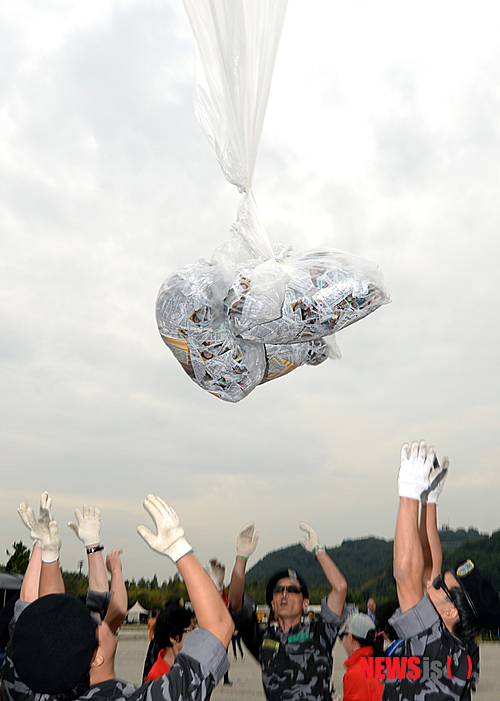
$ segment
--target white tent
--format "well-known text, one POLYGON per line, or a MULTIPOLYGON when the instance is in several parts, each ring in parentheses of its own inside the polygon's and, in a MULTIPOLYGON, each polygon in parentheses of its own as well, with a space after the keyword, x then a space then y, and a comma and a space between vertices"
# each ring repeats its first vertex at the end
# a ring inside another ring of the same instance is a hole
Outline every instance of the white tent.
POLYGON ((141 616, 144 622, 146 622, 148 616, 148 612, 137 600, 135 603, 127 612, 126 623, 141 623, 141 616))

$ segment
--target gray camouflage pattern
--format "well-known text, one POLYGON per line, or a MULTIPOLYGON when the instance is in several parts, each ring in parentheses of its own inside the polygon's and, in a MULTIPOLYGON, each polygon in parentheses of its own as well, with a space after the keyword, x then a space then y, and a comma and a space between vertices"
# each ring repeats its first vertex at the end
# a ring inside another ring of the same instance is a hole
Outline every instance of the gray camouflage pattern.
POLYGON ((260 662, 264 689, 268 701, 294 700, 315 701, 326 700, 331 701, 330 682, 333 662, 332 651, 342 619, 327 607, 325 598, 322 603, 321 615, 313 622, 305 621, 293 627, 285 634, 277 625, 270 625, 265 629, 261 629, 249 601, 245 596, 246 601, 241 611, 234 615, 235 624, 245 644, 254 657, 260 662))
MULTIPOLYGON (((403 614, 397 613, 390 621, 400 636, 404 629, 407 634, 402 636, 406 638, 398 655, 402 657, 416 657, 439 661, 443 672, 441 678, 415 679, 386 679, 384 687, 383 701, 471 701, 471 681, 479 678, 479 648, 474 641, 466 643, 448 631, 440 618, 434 610, 432 625, 427 626, 430 603, 426 596, 416 606, 403 614), (447 665, 451 655, 451 680, 448 674, 447 665), (407 635, 412 627, 415 631, 413 635, 407 635), (469 655, 472 671, 469 676, 469 655), (422 628, 416 629, 420 620, 422 628), (407 625, 409 618, 412 625, 407 625)), ((421 660, 420 669, 423 665, 421 660)))

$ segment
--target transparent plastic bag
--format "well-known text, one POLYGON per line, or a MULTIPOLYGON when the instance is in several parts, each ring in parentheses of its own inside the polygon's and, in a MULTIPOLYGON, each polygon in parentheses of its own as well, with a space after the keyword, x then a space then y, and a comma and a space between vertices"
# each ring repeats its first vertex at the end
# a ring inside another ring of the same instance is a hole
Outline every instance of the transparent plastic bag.
POLYGON ((252 261, 248 261, 236 271, 234 282, 225 300, 225 312, 234 333, 248 340, 269 344, 289 344, 328 336, 364 317, 390 301, 383 285, 383 279, 377 265, 368 261, 335 249, 312 251, 285 259, 280 265, 286 270, 288 279, 285 289, 283 303, 278 311, 273 307, 271 315, 266 297, 254 292, 253 279, 257 268, 252 266, 252 261))
POLYGON ((195 108, 201 126, 213 148, 226 180, 235 185, 242 194, 236 220, 231 226, 229 239, 217 247, 211 260, 200 260, 173 273, 165 282, 159 292, 156 309, 158 326, 163 339, 189 376, 201 387, 227 401, 236 402, 246 396, 260 383, 279 377, 304 364, 320 364, 328 357, 341 357, 332 334, 390 301, 384 289, 381 276, 375 264, 335 250, 316 251, 292 257, 287 247, 274 248, 260 219, 251 187, 273 71, 288 0, 183 0, 195 37, 198 51, 195 108))
POLYGON ((274 345, 270 344, 265 344, 266 361, 267 359, 265 375, 260 384, 282 377, 297 368, 303 365, 319 365, 329 358, 335 358, 339 359, 341 355, 340 351, 333 336, 330 336, 327 343, 324 339, 291 344, 274 345))
MULTIPOLYGON (((239 266, 251 262, 254 271, 253 280, 254 293, 258 293, 269 298, 267 304, 271 305, 268 312, 269 316, 261 319, 262 321, 274 318, 279 312, 284 295, 285 285, 288 279, 287 271, 279 263, 275 257, 275 248, 271 244, 260 219, 254 198, 251 192, 244 194, 240 203, 236 222, 230 228, 230 239, 219 246, 214 252, 212 260, 220 265, 223 271, 225 290, 218 301, 222 305, 229 289, 233 284, 236 272, 239 266)), ((284 250, 282 245, 279 250, 284 250)))
POLYGON ((226 401, 237 402, 249 394, 263 379, 266 363, 263 345, 236 338, 223 317, 221 308, 214 304, 214 291, 220 284, 222 273, 220 266, 214 262, 201 259, 195 263, 188 265, 172 274, 164 283, 159 292, 156 305, 156 318, 161 337, 190 378, 205 390, 226 401))
POLYGON ((250 190, 269 94, 270 86, 287 6, 287 0, 183 0, 198 47, 198 58, 195 107, 198 119, 215 152, 226 179, 242 192, 250 190))

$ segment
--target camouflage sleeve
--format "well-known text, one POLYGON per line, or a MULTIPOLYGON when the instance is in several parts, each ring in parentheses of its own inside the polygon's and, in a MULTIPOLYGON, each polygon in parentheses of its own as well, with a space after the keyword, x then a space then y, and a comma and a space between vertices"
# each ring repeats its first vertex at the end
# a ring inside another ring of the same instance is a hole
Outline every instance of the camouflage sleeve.
POLYGON ((480 664, 479 647, 475 641, 471 640, 469 643, 469 654, 471 658, 472 664, 472 668, 471 679, 475 682, 479 682, 480 664))
POLYGON ((425 594, 422 599, 413 607, 402 613, 399 608, 389 620, 389 622, 394 628, 400 638, 407 639, 411 638, 420 633, 433 627, 441 619, 425 594))
POLYGON ((101 592, 89 589, 88 589, 86 597, 86 606, 90 610, 99 614, 102 620, 105 618, 111 598, 111 592, 101 592))
POLYGON ((252 600, 246 595, 244 595, 242 608, 235 614, 230 611, 237 630, 244 643, 254 658, 260 661, 260 653, 264 632, 261 628, 255 613, 252 600))
POLYGON ((196 629, 187 635, 181 652, 177 655, 174 663, 167 674, 140 687, 135 693, 128 697, 128 701, 204 701, 209 698, 216 684, 229 668, 229 662, 226 651, 219 640, 205 629, 196 629))
POLYGON ((321 602, 320 620, 322 620, 323 626, 323 632, 329 641, 330 645, 333 647, 337 637, 339 628, 340 628, 342 621, 340 617, 327 606, 327 596, 325 596, 321 602))

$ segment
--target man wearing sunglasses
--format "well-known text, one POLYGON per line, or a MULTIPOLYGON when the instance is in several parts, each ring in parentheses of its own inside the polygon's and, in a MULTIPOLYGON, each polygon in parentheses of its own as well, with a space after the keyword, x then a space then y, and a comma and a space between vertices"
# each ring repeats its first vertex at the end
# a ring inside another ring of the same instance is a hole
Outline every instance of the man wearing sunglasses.
POLYGON ((449 467, 448 457, 440 465, 433 447, 427 448, 425 441, 403 444, 398 480, 399 506, 394 544, 394 570, 400 607, 389 621, 404 642, 400 653, 401 657, 418 659, 419 673, 390 677, 386 675, 383 700, 434 699, 456 701, 471 700, 471 686, 478 676, 479 650, 473 638, 482 627, 496 629, 500 623, 500 601, 492 585, 479 573, 471 559, 459 564, 454 570, 441 574, 442 554, 437 525, 437 504, 449 467))
POLYGON ((339 629, 347 591, 346 581, 319 541, 316 532, 308 524, 301 522, 299 527, 308 534, 302 540, 302 545, 316 558, 332 588, 330 594, 322 600, 320 615, 314 620, 301 620, 309 605, 309 595, 307 585, 299 573, 291 568, 280 570, 271 577, 266 589, 266 600, 271 609, 270 624, 264 629, 260 628, 251 600, 243 593, 247 558, 254 552, 258 538, 254 524, 249 524, 239 533, 237 541, 237 556, 231 579, 228 600, 233 619, 247 648, 261 665, 263 686, 268 701, 304 699, 311 701, 332 701, 329 686, 332 669, 332 651, 339 629))

